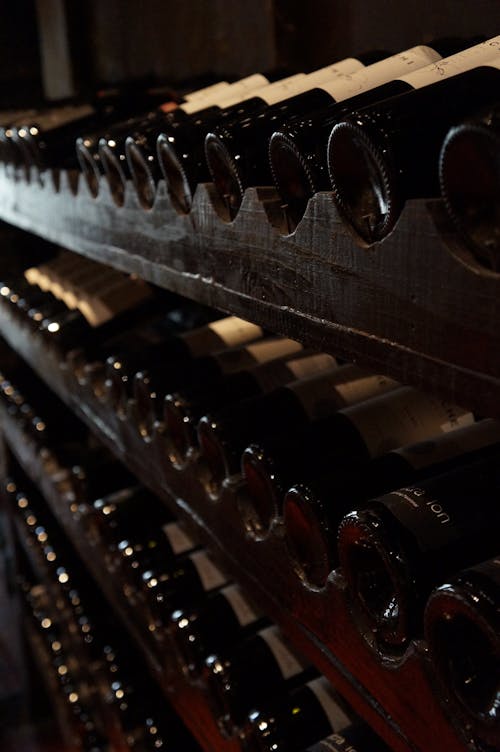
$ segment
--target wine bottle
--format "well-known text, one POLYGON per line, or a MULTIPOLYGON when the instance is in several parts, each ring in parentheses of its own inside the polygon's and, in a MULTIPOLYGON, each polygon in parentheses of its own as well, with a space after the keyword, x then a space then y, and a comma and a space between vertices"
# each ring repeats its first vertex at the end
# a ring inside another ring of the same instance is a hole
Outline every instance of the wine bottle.
POLYGON ((432 65, 401 77, 403 83, 412 87, 407 93, 359 110, 335 125, 330 136, 327 157, 333 197, 340 214, 358 239, 366 246, 381 241, 393 230, 407 198, 439 196, 438 165, 440 147, 450 126, 479 109, 492 103, 491 92, 499 80, 500 56, 500 36, 445 59, 437 65, 432 65), (424 113, 433 112, 430 121, 424 113))
POLYGON ((493 420, 483 420, 468 426, 444 433, 422 442, 391 451, 361 467, 342 461, 317 474, 314 462, 308 469, 309 480, 292 486, 284 496, 283 511, 286 545, 300 575, 307 581, 317 587, 323 587, 329 574, 338 564, 336 542, 338 527, 343 516, 362 501, 374 496, 454 469, 458 466, 489 456, 496 456, 500 449, 500 424, 493 420))
POLYGON ((316 743, 308 746, 306 752, 389 752, 389 747, 365 724, 359 724, 358 723, 342 730, 342 733, 335 733, 316 743))
MULTIPOLYGON (((318 374, 323 371, 330 370, 337 364, 334 357, 325 353, 317 354, 303 349, 288 356, 282 356, 276 359, 230 375, 218 383, 208 385, 187 387, 167 395, 164 404, 163 416, 166 429, 165 436, 168 447, 169 458, 175 467, 182 468, 198 445, 196 427, 203 414, 247 398, 267 393, 296 379, 318 374)), ((232 350, 220 357, 232 362, 232 350)), ((264 340, 263 349, 268 346, 264 340)), ((281 348, 279 339, 276 344, 281 348)))
POLYGON ((292 117, 303 116, 318 109, 346 100, 379 86, 396 75, 414 70, 440 59, 437 43, 436 48, 419 46, 391 56, 382 53, 377 56, 379 60, 361 69, 341 70, 322 70, 308 76, 309 86, 295 95, 273 105, 257 117, 253 113, 243 120, 224 122, 206 136, 206 157, 215 185, 221 196, 230 189, 233 213, 240 206, 244 188, 253 185, 268 185, 272 182, 266 146, 269 138, 277 126, 292 117))
MULTIPOLYGON (((158 160, 167 184, 167 188, 175 209, 181 213, 188 213, 191 208, 194 191, 198 183, 210 181, 210 174, 205 160, 204 139, 208 130, 222 120, 230 120, 256 112, 263 113, 263 103, 253 99, 248 102, 242 101, 240 108, 235 100, 226 107, 222 101, 222 112, 203 113, 198 117, 193 117, 190 122, 183 123, 177 122, 164 129, 158 139, 157 150, 158 160)), ((337 75, 347 75, 362 68, 364 63, 361 59, 348 58, 306 76, 301 74, 285 79, 286 88, 278 82, 276 86, 271 86, 262 92, 262 96, 270 106, 273 101, 289 97, 292 92, 303 90, 305 82, 310 89, 314 82, 337 75)), ((373 59, 373 55, 363 57, 365 61, 373 59)))
POLYGON ((178 557, 168 566, 160 566, 155 570, 147 570, 142 573, 143 592, 153 614, 159 624, 166 625, 171 614, 175 609, 185 607, 202 599, 208 594, 228 584, 228 578, 205 550, 201 549, 184 556, 178 557))
MULTIPOLYGON (((271 137, 269 145, 269 158, 274 184, 286 209, 289 233, 294 229, 302 217, 310 199, 317 191, 330 191, 331 187, 325 155, 330 134, 335 124, 341 119, 355 110, 384 100, 413 89, 410 83, 400 77, 390 81, 392 76, 405 76, 407 70, 404 66, 404 55, 399 72, 388 71, 386 83, 382 83, 374 88, 355 95, 348 99, 310 112, 304 117, 298 116, 282 122, 275 130, 271 137)), ((442 57, 449 57, 479 40, 440 39, 430 42, 429 46, 439 52, 442 57)))
POLYGON ((171 632, 186 672, 193 678, 201 674, 205 659, 211 654, 234 647, 259 629, 265 626, 267 621, 247 599, 237 584, 229 584, 199 604, 196 608, 175 610, 171 616, 171 632))
POLYGON ((372 395, 393 389, 398 386, 396 382, 383 376, 368 374, 352 364, 322 372, 318 375, 292 382, 261 397, 246 400, 238 404, 203 417, 198 424, 198 440, 209 475, 208 488, 215 494, 225 478, 236 475, 240 469, 241 454, 245 447, 265 435, 274 434, 284 435, 289 431, 300 431, 319 418, 325 418, 345 406, 366 399, 372 395))
POLYGON ((498 487, 498 457, 475 462, 453 471, 379 497, 347 515, 339 526, 338 553, 341 566, 348 583, 351 598, 374 636, 378 650, 385 654, 400 654, 406 649, 411 639, 422 633, 425 602, 433 588, 455 572, 496 553, 498 542, 497 529, 499 514, 497 501, 498 487))
POLYGON ((121 123, 108 134, 100 138, 98 147, 99 161, 106 176, 115 203, 119 206, 123 205, 126 182, 135 173, 135 183, 139 190, 139 199, 144 208, 151 208, 154 202, 157 181, 159 173, 154 152, 156 137, 165 123, 183 122, 196 113, 219 112, 218 102, 236 98, 236 101, 254 88, 265 84, 267 79, 259 73, 240 80, 220 90, 214 89, 175 106, 161 107, 140 117, 121 123), (127 139, 130 144, 130 159, 127 159, 127 139))
POLYGON ((207 682, 210 693, 209 699, 212 703, 221 730, 228 736, 233 735, 244 723, 247 715, 257 703, 263 703, 272 698, 275 693, 289 691, 315 676, 316 671, 305 662, 287 642, 277 626, 268 626, 246 640, 233 649, 208 656, 205 662, 204 677, 207 682))
MULTIPOLYGON (((294 340, 277 337, 264 337, 238 347, 234 347, 197 358, 192 367, 195 383, 193 387, 184 389, 184 399, 170 395, 169 403, 172 404, 172 420, 180 415, 175 404, 179 407, 189 405, 189 391, 194 396, 188 408, 192 418, 195 408, 194 403, 197 398, 203 400, 203 394, 213 401, 224 399, 228 403, 259 392, 259 376, 252 377, 255 371, 262 373, 261 383, 264 379, 264 366, 278 361, 290 354, 294 354, 301 350, 302 346, 294 340)), ((155 422, 161 417, 161 407, 166 405, 164 393, 168 391, 169 369, 166 368, 165 376, 159 371, 148 374, 143 372, 136 374, 134 381, 134 393, 139 431, 145 437, 151 436, 155 422)), ((186 425, 184 433, 194 429, 186 425)), ((204 413, 200 411, 198 418, 204 413)))
POLYGON ((432 663, 446 700, 452 704, 454 716, 459 717, 467 731, 468 738, 474 738, 493 750, 500 745, 499 709, 500 690, 498 685, 499 667, 499 643, 500 559, 496 557, 477 565, 454 576, 431 594, 425 610, 425 633, 432 663))
POLYGON ((105 358, 105 369, 102 400, 106 401, 119 413, 126 414, 128 398, 132 396, 132 378, 136 372, 152 363, 162 362, 163 357, 172 367, 185 356, 187 349, 179 338, 184 333, 197 330, 208 322, 212 322, 218 318, 217 312, 195 303, 190 302, 166 311, 163 316, 156 318, 135 330, 113 340, 103 340, 100 344, 98 357, 105 358))
POLYGON ((441 192, 450 219, 480 264, 496 272, 499 268, 498 213, 498 186, 500 181, 496 155, 499 149, 500 131, 500 107, 489 108, 478 117, 451 128, 445 139, 441 150, 439 164, 439 173, 441 192))
POLYGON ((353 713, 325 677, 320 676, 287 694, 282 695, 268 703, 258 703, 257 708, 251 711, 241 734, 245 752, 303 752, 305 747, 333 733, 341 733, 352 725, 353 713))
POLYGON ((233 347, 258 340, 264 336, 263 328, 234 316, 229 316, 209 323, 171 338, 162 345, 147 358, 142 358, 142 354, 135 362, 133 371, 136 371, 133 386, 137 407, 136 419, 140 433, 145 437, 150 437, 155 421, 159 417, 162 402, 166 393, 176 388, 191 377, 197 380, 216 378, 217 363, 206 357, 212 353, 226 347, 233 347), (205 358, 202 364, 200 358, 205 358))

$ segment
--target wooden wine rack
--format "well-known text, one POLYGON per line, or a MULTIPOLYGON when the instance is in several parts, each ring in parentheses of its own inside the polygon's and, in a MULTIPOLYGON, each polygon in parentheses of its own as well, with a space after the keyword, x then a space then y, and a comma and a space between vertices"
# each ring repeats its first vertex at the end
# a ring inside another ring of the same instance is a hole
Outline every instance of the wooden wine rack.
MULTIPOLYGON (((336 572, 332 573, 325 589, 316 591, 304 585, 295 573, 282 538, 282 526, 278 520, 265 540, 255 542, 246 536, 237 507, 238 487, 226 484, 218 501, 209 500, 199 474, 196 458, 181 473, 168 463, 162 436, 158 432, 149 443, 141 438, 131 422, 122 419, 78 385, 72 373, 53 350, 26 326, 13 319, 4 306, 0 311, 0 330, 7 341, 118 457, 187 524, 194 536, 204 542, 219 559, 226 571, 242 585, 263 611, 279 624, 292 641, 332 682, 396 752, 437 752, 443 749, 456 752, 472 749, 442 709, 434 693, 432 674, 423 642, 414 642, 400 661, 382 663, 355 627, 342 577, 336 572)), ((66 517, 59 503, 53 499, 52 507, 112 603, 121 610, 90 550, 86 550, 74 521, 66 517)), ((29 473, 44 485, 44 479, 12 419, 1 415, 7 441, 29 473)), ((209 733, 204 736, 204 748, 210 750, 224 750, 223 746, 209 733)), ((123 619, 147 657, 148 648, 123 612, 123 619)), ((156 667, 155 674, 160 681, 166 681, 156 667)), ((191 725, 193 716, 186 721, 191 725)))
POLYGON ((500 276, 480 267, 447 224, 440 201, 409 201, 394 232, 381 244, 368 250, 357 246, 339 219, 329 193, 316 194, 293 235, 281 235, 283 219, 272 188, 247 190, 238 217, 231 224, 220 219, 212 185, 199 185, 191 214, 180 216, 172 206, 161 181, 153 210, 147 212, 140 206, 130 183, 126 188, 124 207, 117 208, 103 179, 97 200, 92 198, 84 181, 75 173, 45 173, 42 186, 34 170, 29 182, 0 168, 0 218, 80 253, 217 308, 243 316, 275 332, 297 338, 307 344, 383 372, 409 384, 428 389, 490 417, 500 417, 500 276))

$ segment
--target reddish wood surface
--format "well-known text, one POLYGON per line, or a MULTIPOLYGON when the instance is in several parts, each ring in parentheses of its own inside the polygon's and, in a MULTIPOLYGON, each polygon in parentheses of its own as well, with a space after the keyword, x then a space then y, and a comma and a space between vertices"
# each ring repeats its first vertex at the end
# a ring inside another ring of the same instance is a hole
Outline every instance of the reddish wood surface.
MULTIPOLYGON (((413 644, 399 664, 383 664, 358 632, 351 616, 342 578, 333 572, 326 588, 317 592, 306 587, 296 576, 280 535, 280 524, 276 525, 266 540, 257 543, 246 537, 236 505, 233 489, 227 486, 218 502, 209 501, 199 478, 195 461, 181 473, 168 465, 160 439, 145 444, 130 424, 118 418, 96 400, 78 390, 72 376, 35 336, 0 312, 0 328, 7 340, 115 453, 125 461, 142 482, 159 495, 220 558, 223 565, 260 605, 284 630, 300 650, 326 674, 358 711, 397 752, 416 750, 423 752, 463 752, 467 747, 446 717, 435 695, 423 643, 413 644)), ((11 422, 4 421, 7 439, 18 455, 22 454, 22 442, 11 422)))

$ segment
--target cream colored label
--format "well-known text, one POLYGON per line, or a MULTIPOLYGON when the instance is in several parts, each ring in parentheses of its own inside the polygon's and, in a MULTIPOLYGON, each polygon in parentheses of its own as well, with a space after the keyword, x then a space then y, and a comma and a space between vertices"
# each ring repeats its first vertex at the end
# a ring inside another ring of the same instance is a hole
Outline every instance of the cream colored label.
POLYGON ((179 107, 187 114, 193 114, 209 106, 216 106, 223 108, 230 106, 252 96, 254 91, 269 86, 268 80, 261 74, 254 74, 231 84, 220 92, 190 101, 179 107))
POLYGON ((355 73, 365 68, 364 64, 355 58, 347 58, 333 64, 317 70, 307 75, 310 86, 317 84, 316 83, 337 75, 342 76, 349 74, 355 73))
POLYGON ((397 77, 441 60, 441 56, 432 48, 425 46, 417 46, 393 56, 384 59, 364 68, 360 71, 352 74, 347 74, 341 78, 336 77, 330 81, 321 83, 320 88, 328 93, 337 101, 342 101, 356 95, 392 80, 397 77))
POLYGON ((184 99, 188 102, 194 101, 200 98, 202 99, 214 95, 218 95, 229 87, 230 87, 230 83, 226 81, 222 81, 207 87, 202 88, 184 95, 184 99))
POLYGON ((193 549, 195 548, 195 544, 187 533, 175 522, 171 522, 163 526, 163 531, 166 536, 174 554, 177 555, 193 549))
MULTIPOLYGON (((449 431, 428 440, 396 449, 395 452, 401 456, 416 470, 421 468, 430 466, 464 454, 483 448, 500 441, 500 422, 491 419, 487 419, 455 430, 449 431)), ((467 413, 458 419, 458 424, 462 420, 468 421, 467 413)))
POLYGON ((347 365, 339 367, 334 367, 320 375, 307 378, 289 385, 289 387, 299 399, 306 413, 313 419, 325 417, 344 407, 396 388, 398 383, 384 376, 368 374, 355 365, 347 365))
POLYGON ((500 35, 483 43, 476 45, 425 67, 420 70, 404 75, 398 75, 398 79, 409 84, 415 89, 423 87, 483 65, 500 68, 500 35))
POLYGON ((190 558, 195 566, 203 588, 206 592, 222 586, 227 583, 227 578, 203 550, 195 553, 191 554, 190 558))
POLYGON ((55 108, 53 111, 42 114, 36 117, 36 126, 43 130, 54 127, 62 126, 74 120, 82 118, 94 114, 94 109, 89 105, 84 105, 80 106, 68 106, 60 108, 55 108))
POLYGON ((308 687, 315 695, 327 717, 333 731, 340 731, 353 723, 338 703, 337 695, 329 682, 323 677, 319 677, 307 683, 308 687))
POLYGON ((337 360, 332 356, 325 353, 321 353, 310 356, 287 361, 286 366, 293 378, 300 379, 310 377, 337 367, 337 360))
POLYGON ((310 88, 307 75, 303 73, 299 73, 287 78, 267 85, 254 90, 244 96, 231 96, 220 103, 220 107, 228 107, 233 106, 253 97, 258 97, 263 100, 268 104, 272 104, 299 93, 310 88))
POLYGON ((235 347, 249 342, 262 336, 263 332, 262 328, 252 323, 234 316, 231 316, 208 324, 208 328, 218 336, 223 344, 228 347, 235 347))
POLYGON ((457 428, 465 424, 474 422, 474 416, 469 412, 459 407, 445 402, 435 397, 427 395, 409 387, 404 387, 389 395, 383 395, 363 404, 347 408, 343 412, 358 430, 363 438, 370 456, 374 458, 399 447, 421 441, 448 430, 453 426, 457 428))
POLYGON ((250 345, 245 348, 247 352, 256 364, 266 363, 273 360, 301 350, 303 346, 299 343, 291 339, 268 340, 260 341, 250 345))
POLYGON ((252 607, 244 597, 240 589, 237 585, 233 584, 223 589, 221 593, 228 602, 236 617, 240 625, 244 627, 257 621, 258 616, 252 607))
POLYGON ((297 656, 292 653, 283 641, 280 630, 275 626, 271 626, 257 633, 266 643, 274 657, 284 679, 289 679, 301 673, 304 668, 297 656))

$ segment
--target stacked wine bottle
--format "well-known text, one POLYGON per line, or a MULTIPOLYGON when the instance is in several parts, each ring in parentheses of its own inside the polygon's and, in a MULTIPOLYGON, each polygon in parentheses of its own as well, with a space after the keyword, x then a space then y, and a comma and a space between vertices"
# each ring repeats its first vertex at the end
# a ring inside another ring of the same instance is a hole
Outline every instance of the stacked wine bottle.
POLYGON ((213 182, 214 207, 227 222, 237 216, 246 187, 275 185, 284 218, 283 232, 292 232, 302 217, 310 198, 319 191, 330 191, 338 212, 361 246, 381 242, 394 229, 407 199, 443 196, 451 221, 479 260, 496 270, 498 251, 498 103, 495 93, 500 62, 500 36, 481 41, 475 39, 440 39, 393 54, 377 50, 337 61, 319 70, 291 75, 257 73, 232 83, 224 81, 178 97, 167 90, 145 90, 132 97, 118 93, 97 103, 73 104, 36 111, 4 113, 0 139, 0 158, 14 169, 23 170, 29 179, 35 172, 42 180, 48 169, 81 171, 92 195, 97 197, 101 180, 106 178, 116 205, 124 204, 127 182, 132 181, 142 208, 154 207, 159 180, 163 178, 173 206, 180 214, 190 213, 197 184, 213 182))

